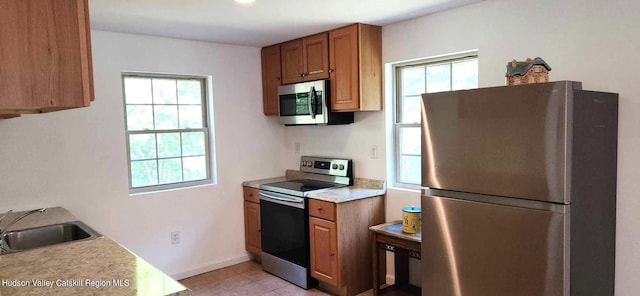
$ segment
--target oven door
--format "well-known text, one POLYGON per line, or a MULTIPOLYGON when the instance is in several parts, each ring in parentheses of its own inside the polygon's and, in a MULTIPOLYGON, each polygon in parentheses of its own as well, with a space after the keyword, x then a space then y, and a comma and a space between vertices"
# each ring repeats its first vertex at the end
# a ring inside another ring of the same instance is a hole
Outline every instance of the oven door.
POLYGON ((309 267, 309 250, 308 221, 306 204, 306 200, 303 198, 277 193, 264 191, 260 191, 261 240, 263 253, 267 253, 287 261, 303 267, 309 267))
POLYGON ((326 80, 313 81, 281 86, 278 89, 279 112, 280 122, 286 125, 309 124, 326 124, 328 119, 327 114, 327 105, 325 101, 327 96, 326 92, 326 80))

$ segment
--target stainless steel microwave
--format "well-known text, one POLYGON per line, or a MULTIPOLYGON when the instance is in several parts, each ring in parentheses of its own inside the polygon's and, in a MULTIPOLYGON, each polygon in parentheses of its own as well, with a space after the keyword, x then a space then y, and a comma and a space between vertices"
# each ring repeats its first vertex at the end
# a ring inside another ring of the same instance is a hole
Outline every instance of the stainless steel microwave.
POLYGON ((278 87, 278 92, 279 114, 280 122, 286 125, 326 125, 349 124, 354 123, 354 116, 353 112, 335 112, 331 111, 330 86, 329 80, 319 80, 287 85, 278 87))

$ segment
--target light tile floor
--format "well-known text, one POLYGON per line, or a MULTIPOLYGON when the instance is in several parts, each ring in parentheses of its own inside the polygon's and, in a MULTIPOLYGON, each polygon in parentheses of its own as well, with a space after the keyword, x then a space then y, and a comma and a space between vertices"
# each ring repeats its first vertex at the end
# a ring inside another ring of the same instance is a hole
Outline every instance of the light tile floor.
POLYGON ((226 296, 273 296, 284 295, 288 296, 307 295, 330 295, 316 289, 304 290, 288 282, 263 271, 261 265, 250 261, 184 279, 179 282, 192 290, 192 295, 203 296, 215 295, 226 296))

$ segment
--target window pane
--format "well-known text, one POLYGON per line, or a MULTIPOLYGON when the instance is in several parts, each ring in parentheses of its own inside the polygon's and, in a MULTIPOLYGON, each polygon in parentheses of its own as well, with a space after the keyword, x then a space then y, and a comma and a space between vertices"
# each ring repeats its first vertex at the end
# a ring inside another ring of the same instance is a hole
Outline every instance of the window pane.
POLYGON ((204 180, 210 178, 207 134, 207 112, 204 98, 206 87, 202 79, 197 78, 173 77, 162 75, 150 75, 143 77, 139 74, 123 74, 123 85, 125 96, 125 105, 129 160, 129 169, 132 192, 136 192, 186 186, 182 182, 204 180))
POLYGON ((181 152, 180 133, 159 133, 157 134, 158 158, 181 157, 181 152))
POLYGON ((202 156, 197 157, 187 157, 183 158, 183 171, 184 181, 189 181, 206 179, 207 174, 206 173, 206 157, 202 156))
POLYGON ((421 155, 421 127, 405 127, 400 129, 400 148, 401 154, 408 154, 421 155))
POLYGON ((184 106, 180 105, 179 107, 180 129, 189 128, 203 128, 202 117, 202 105, 192 106, 184 106))
POLYGON ((182 158, 172 158, 168 159, 158 159, 159 171, 159 183, 162 184, 173 183, 182 181, 182 158))
POLYGON ((175 105, 164 106, 160 105, 154 105, 154 116, 155 128, 156 130, 161 129, 178 129, 178 119, 177 106, 175 105))
POLYGON ((476 59, 457 62, 452 63, 452 90, 468 89, 477 88, 478 86, 478 60, 476 59))
POLYGON ((402 108, 401 123, 421 123, 421 96, 412 96, 410 97, 404 97, 402 103, 401 110, 402 108))
POLYGON ((156 149, 155 134, 133 134, 129 136, 130 156, 131 160, 135 160, 150 159, 156 158, 156 149))
POLYGON ((158 184, 157 171, 157 165, 156 160, 150 160, 146 161, 131 161, 131 170, 132 186, 135 187, 154 185, 158 184))
POLYGON ((152 104, 151 87, 151 79, 147 78, 129 77, 124 79, 125 97, 127 104, 152 104))
POLYGON ((149 130, 153 129, 153 113, 151 105, 126 105, 127 119, 127 130, 149 130))
POLYGON ((205 141, 204 132, 187 132, 182 134, 182 156, 186 156, 205 155, 205 146, 204 139, 205 141))
POLYGON ((178 104, 201 104, 202 100, 202 94, 201 85, 200 81, 192 80, 177 80, 178 96, 178 104))
POLYGON ((399 181, 404 183, 419 184, 421 183, 421 156, 411 156, 401 155, 400 158, 400 170, 399 181))
POLYGON ((172 79, 153 79, 153 104, 176 104, 177 100, 176 95, 176 81, 172 79))
POLYGON ((408 96, 417 95, 421 94, 425 92, 425 69, 424 65, 419 67, 408 67, 403 69, 401 74, 402 78, 402 96, 408 96))
POLYGON ((439 64, 441 65, 427 66, 427 93, 439 92, 444 91, 448 91, 451 89, 450 82, 450 68, 449 64, 439 64))

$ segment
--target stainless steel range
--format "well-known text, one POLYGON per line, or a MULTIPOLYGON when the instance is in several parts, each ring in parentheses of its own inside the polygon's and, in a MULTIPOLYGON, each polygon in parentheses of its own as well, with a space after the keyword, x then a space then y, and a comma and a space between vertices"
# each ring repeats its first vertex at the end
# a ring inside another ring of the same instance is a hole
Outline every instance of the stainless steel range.
POLYGON ((317 280, 310 278, 310 252, 308 214, 308 204, 306 198, 310 193, 353 184, 352 173, 352 161, 347 159, 337 159, 318 157, 302 156, 300 166, 301 175, 300 179, 277 182, 260 185, 260 209, 261 225, 262 265, 264 270, 282 278, 305 289, 311 288, 317 284, 317 280))

